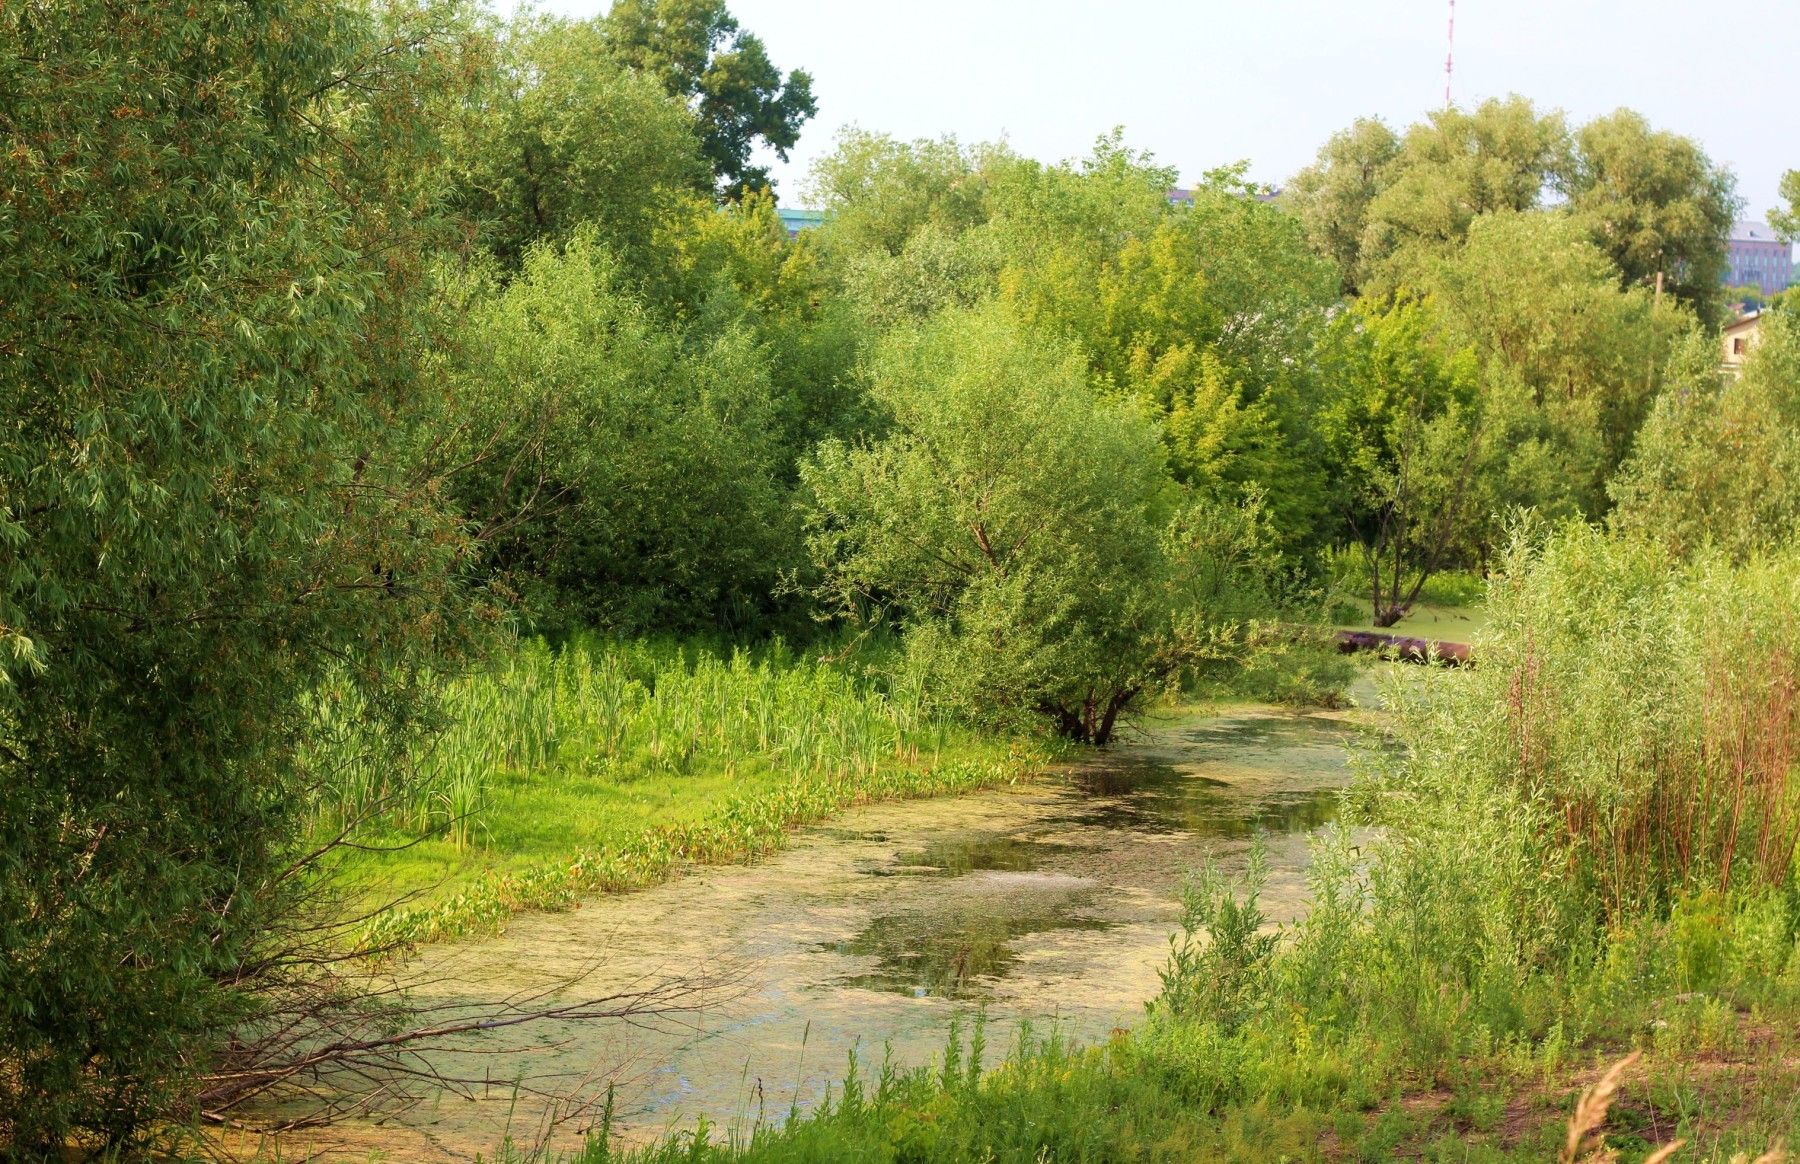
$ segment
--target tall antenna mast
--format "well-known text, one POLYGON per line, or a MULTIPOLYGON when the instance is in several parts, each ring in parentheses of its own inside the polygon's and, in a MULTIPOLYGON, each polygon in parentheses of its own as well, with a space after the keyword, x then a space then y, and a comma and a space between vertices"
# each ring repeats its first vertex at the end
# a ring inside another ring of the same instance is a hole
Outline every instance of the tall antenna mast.
POLYGON ((1445 65, 1445 103, 1446 109, 1452 105, 1452 87, 1454 48, 1455 0, 1449 0, 1448 43, 1448 47, 1445 65))

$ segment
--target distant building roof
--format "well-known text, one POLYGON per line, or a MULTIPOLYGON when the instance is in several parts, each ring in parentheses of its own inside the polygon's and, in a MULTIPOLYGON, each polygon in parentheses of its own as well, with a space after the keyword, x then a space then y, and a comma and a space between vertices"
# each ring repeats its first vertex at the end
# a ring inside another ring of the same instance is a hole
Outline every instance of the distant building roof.
POLYGON ((1748 242, 1777 243, 1781 241, 1774 229, 1765 222, 1756 220, 1741 220, 1734 223, 1728 240, 1735 242, 1748 242))
POLYGON ((796 237, 801 231, 813 229, 821 225, 825 217, 825 211, 783 207, 777 207, 777 214, 790 239, 796 237))
MULTIPOLYGON (((1194 198, 1194 190, 1190 188, 1173 187, 1168 191, 1167 196, 1170 203, 1174 205, 1192 206, 1194 198)), ((1254 194, 1254 198, 1260 202, 1271 202, 1278 198, 1281 192, 1278 188, 1266 188, 1254 194)))

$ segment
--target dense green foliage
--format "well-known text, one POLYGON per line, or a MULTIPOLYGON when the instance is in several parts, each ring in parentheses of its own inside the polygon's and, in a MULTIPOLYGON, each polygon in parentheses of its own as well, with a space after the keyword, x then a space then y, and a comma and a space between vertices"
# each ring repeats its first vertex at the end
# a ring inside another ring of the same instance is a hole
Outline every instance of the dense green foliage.
POLYGON ((1684 556, 1709 546, 1740 560, 1790 543, 1800 529, 1800 330, 1790 312, 1774 312, 1765 317, 1760 338, 1737 377, 1720 377, 1715 342, 1698 336, 1679 354, 1671 387, 1659 400, 1640 437, 1635 452, 1614 483, 1614 526, 1643 538, 1658 540, 1684 556))
POLYGON ((1667 131, 1655 131, 1639 113, 1624 108, 1583 125, 1574 135, 1575 155, 1563 182, 1571 215, 1611 257, 1627 286, 1653 286, 1662 278, 1675 296, 1701 310, 1713 301, 1726 268, 1723 240, 1731 227, 1737 205, 1734 176, 1713 164, 1693 141, 1667 131))
POLYGON ((1477 485, 1498 444, 1483 427, 1489 422, 1477 391, 1474 358, 1466 351, 1444 358, 1426 338, 1427 311, 1419 305, 1404 304, 1384 313, 1357 308, 1335 320, 1329 378, 1337 390, 1316 421, 1337 473, 1331 489, 1361 550, 1376 625, 1397 623, 1435 571, 1468 555, 1487 517, 1477 485))
POLYGON ((604 36, 594 25, 543 18, 487 35, 494 43, 492 64, 476 76, 467 111, 448 122, 455 146, 450 165, 460 212, 478 228, 481 245, 503 263, 516 266, 535 241, 560 242, 579 227, 641 263, 651 263, 655 230, 676 205, 705 184, 707 172, 696 127, 687 109, 666 94, 656 78, 628 69, 610 53, 604 36))
POLYGON ((1312 247, 1338 267, 1342 291, 1347 295, 1356 294, 1365 275, 1362 266, 1362 250, 1372 203, 1385 187, 1387 174, 1400 151, 1400 140, 1382 120, 1360 117, 1352 126, 1333 135, 1320 150, 1316 164, 1295 175, 1284 193, 1284 201, 1303 225, 1312 247))
POLYGON ((812 546, 827 577, 820 594, 849 617, 882 620, 899 612, 912 664, 934 679, 935 698, 969 716, 1048 715, 1073 739, 1105 744, 1123 712, 1200 661, 1231 649, 1260 603, 1256 514, 1185 499, 1163 469, 1157 430, 1133 399, 1099 399, 1087 385, 1078 351, 990 309, 942 314, 919 332, 896 332, 873 360, 870 391, 888 414, 883 440, 851 447, 827 443, 806 470, 812 546))
POLYGON ((1486 101, 1474 109, 1444 108, 1399 136, 1378 120, 1361 120, 1326 143, 1315 164, 1296 176, 1287 194, 1318 252, 1339 264, 1346 290, 1382 293, 1405 284, 1420 261, 1457 246, 1475 220, 1488 213, 1539 211, 1555 193, 1561 204, 1547 212, 1569 217, 1609 257, 1615 278, 1625 287, 1662 285, 1703 319, 1712 319, 1719 305, 1718 284, 1725 267, 1725 236, 1739 207, 1733 174, 1712 162, 1692 140, 1652 128, 1641 115, 1624 108, 1570 131, 1560 112, 1543 114, 1517 95, 1486 101))
POLYGON ((767 168, 750 165, 751 150, 759 141, 784 161, 797 141, 801 126, 817 112, 808 73, 796 69, 785 76, 773 65, 760 38, 742 31, 722 0, 617 0, 598 23, 614 56, 646 76, 659 80, 669 93, 692 106, 697 116, 702 152, 722 188, 734 197, 769 187, 767 168))
POLYGON ((1788 170, 1783 175, 1780 187, 1781 196, 1787 203, 1786 207, 1771 211, 1769 220, 1783 236, 1791 241, 1800 235, 1800 170, 1788 170))
POLYGON ((1430 293, 1452 341, 1470 346, 1485 369, 1489 393, 1513 393, 1529 406, 1535 437, 1548 448, 1564 480, 1561 495, 1542 499, 1591 516, 1604 511, 1604 483, 1627 453, 1657 388, 1673 341, 1689 331, 1688 318, 1641 287, 1619 289, 1615 270, 1599 248, 1586 241, 1576 223, 1556 216, 1505 214, 1486 217, 1475 224, 1463 250, 1418 275, 1418 284, 1430 293))
POLYGON ((392 25, 339 5, 298 1, 259 8, 134 4, 12 5, 0 13, 0 137, 11 151, 0 215, 0 637, 0 979, 0 1135, 22 1153, 49 1149, 70 1135, 122 1143, 151 1116, 181 1110, 197 1047, 252 1005, 267 933, 289 906, 304 789, 291 762, 305 692, 341 659, 381 716, 400 710, 411 663, 467 629, 449 570, 463 537, 414 470, 411 435, 435 414, 433 395, 414 373, 436 321, 421 278, 433 204, 408 167, 430 145, 412 115, 418 90, 453 83, 459 63, 430 10, 392 25))
POLYGON ((455 484, 459 500, 490 535, 484 539, 496 580, 518 591, 525 609, 550 626, 593 625, 639 630, 742 623, 767 599, 794 540, 783 504, 780 419, 766 356, 741 324, 714 336, 685 336, 628 290, 617 262, 584 230, 559 251, 535 248, 514 282, 473 304, 465 326, 466 349, 451 372, 461 427, 451 457, 469 466, 455 484))
MULTIPOLYGON (((1279 948, 1257 938, 1255 909, 1208 882, 1142 1039, 1104 1053, 1023 1053, 1010 1080, 896 1081, 875 1105, 799 1126, 789 1144, 938 1104, 946 1121, 920 1152, 997 1148, 983 1094, 1064 1130, 1011 1129, 1006 1151, 1066 1142, 1104 1156, 1100 1107, 1058 1107, 1038 1071, 1107 1071, 1106 1109, 1159 1104, 1143 1133, 1216 1147, 1215 1097, 1275 1103, 1367 1082, 1370 1070, 1442 1064, 1447 1047, 1540 1047, 1602 1029, 1597 1002, 1636 996, 1606 976, 1628 942, 1647 958, 1699 908, 1792 939, 1789 588, 1800 356, 1790 306, 1774 305, 1740 378, 1721 381, 1715 317, 1723 231, 1736 209, 1730 172, 1627 110, 1571 131, 1521 98, 1455 107, 1397 134, 1374 120, 1338 135, 1273 202, 1239 166, 1208 172, 1180 205, 1176 170, 1105 135, 1086 159, 1046 163, 1002 146, 848 132, 812 174, 825 223, 789 240, 753 163, 757 148, 783 156, 816 110, 803 70, 784 73, 719 0, 621 1, 604 18, 503 17, 464 0, 0 3, 0 1144, 15 1155, 140 1146, 270 1067, 269 1031, 388 1030, 405 1024, 347 988, 335 966, 583 893, 646 883, 686 860, 724 860, 768 850, 788 827, 871 796, 953 791, 1015 776, 1043 752, 1019 737, 1106 743, 1122 718, 1164 695, 1205 688, 1331 700, 1343 665, 1319 662, 1317 620, 1334 586, 1384 626, 1442 581, 1503 567, 1480 669, 1444 679, 1400 712, 1398 765, 1365 789, 1390 829, 1367 863, 1323 854, 1316 910, 1279 948), (583 635, 714 635, 768 655, 653 657, 583 635), (357 878, 416 888, 436 860, 454 887, 412 913, 382 911, 357 878), (1560 532, 1531 549, 1501 550, 1517 510, 1533 509, 1560 532), (418 865, 344 853, 345 846, 417 842, 418 865), (1302 1041, 1362 1083, 1322 1083, 1302 1041)), ((1709 980, 1747 986, 1768 966, 1729 962, 1709 980)))

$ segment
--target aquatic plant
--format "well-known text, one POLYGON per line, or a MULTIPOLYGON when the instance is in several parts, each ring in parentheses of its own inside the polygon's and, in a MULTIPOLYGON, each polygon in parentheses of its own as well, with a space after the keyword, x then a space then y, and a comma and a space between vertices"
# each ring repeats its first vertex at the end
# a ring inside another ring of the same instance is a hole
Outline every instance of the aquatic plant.
POLYGON ((1165 991, 1140 1027, 1095 1047, 1022 1047, 973 1083, 925 1071, 900 1074, 878 1105, 844 1100, 782 1127, 757 1127, 728 1145, 679 1137, 630 1158, 647 1161, 1364 1159, 1746 1160, 1799 1132, 1800 896, 1795 890, 1800 721, 1792 694, 1800 648, 1796 559, 1672 562, 1655 548, 1573 527, 1516 544, 1494 586, 1480 667, 1408 676, 1393 696, 1392 742, 1370 749, 1349 809, 1382 831, 1330 830, 1315 847, 1310 914, 1277 936, 1260 924, 1254 885, 1197 880, 1164 977, 1165 991))

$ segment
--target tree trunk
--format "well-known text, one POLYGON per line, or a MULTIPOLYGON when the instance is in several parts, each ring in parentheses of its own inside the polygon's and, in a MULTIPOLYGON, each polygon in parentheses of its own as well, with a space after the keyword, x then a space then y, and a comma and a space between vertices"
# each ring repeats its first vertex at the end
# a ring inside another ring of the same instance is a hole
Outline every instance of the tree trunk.
POLYGON ((1137 692, 1137 688, 1124 688, 1114 692, 1108 701, 1097 731, 1092 742, 1099 746, 1109 743, 1114 733, 1118 716, 1135 696, 1137 692))
POLYGON ((1037 709, 1053 721, 1059 734, 1074 742, 1099 746, 1109 743, 1115 734, 1118 719, 1139 692, 1137 686, 1113 690, 1104 700, 1091 695, 1075 707, 1045 702, 1037 709))

